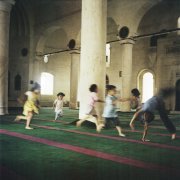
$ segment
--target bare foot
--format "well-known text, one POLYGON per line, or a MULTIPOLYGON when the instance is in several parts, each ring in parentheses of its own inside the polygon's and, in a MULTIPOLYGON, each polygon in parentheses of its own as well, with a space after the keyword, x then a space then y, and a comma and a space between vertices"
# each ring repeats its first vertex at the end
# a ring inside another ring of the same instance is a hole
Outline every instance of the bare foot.
POLYGON ((142 138, 142 141, 145 142, 149 142, 150 140, 142 138))
POLYGON ((120 133, 119 136, 124 137, 126 137, 126 135, 122 133, 120 133))
POLYGON ((171 139, 174 140, 176 139, 176 134, 174 134, 176 133, 172 134, 171 139))
POLYGON ((134 124, 131 123, 129 124, 132 131, 136 130, 135 129, 134 124))
POLYGON ((98 125, 96 130, 99 134, 104 126, 104 124, 99 124, 101 125, 98 125))
POLYGON ((30 130, 34 129, 30 127, 25 127, 25 129, 30 130))
POLYGON ((81 123, 80 122, 76 122, 76 126, 79 127, 81 126, 81 123))
POLYGON ((17 115, 16 118, 15 117, 14 122, 16 122, 20 121, 20 119, 17 115))

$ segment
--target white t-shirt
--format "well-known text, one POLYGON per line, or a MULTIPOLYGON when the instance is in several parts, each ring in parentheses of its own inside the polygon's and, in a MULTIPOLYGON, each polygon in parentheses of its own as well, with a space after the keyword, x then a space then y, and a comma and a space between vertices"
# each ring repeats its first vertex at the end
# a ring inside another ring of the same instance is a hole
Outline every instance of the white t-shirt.
POLYGON ((96 102, 98 99, 97 93, 93 92, 92 91, 89 95, 88 100, 88 105, 89 105, 93 107, 94 107, 96 102))
POLYGON ((56 99, 54 102, 55 106, 55 112, 59 112, 59 110, 62 110, 63 106, 63 100, 56 99))

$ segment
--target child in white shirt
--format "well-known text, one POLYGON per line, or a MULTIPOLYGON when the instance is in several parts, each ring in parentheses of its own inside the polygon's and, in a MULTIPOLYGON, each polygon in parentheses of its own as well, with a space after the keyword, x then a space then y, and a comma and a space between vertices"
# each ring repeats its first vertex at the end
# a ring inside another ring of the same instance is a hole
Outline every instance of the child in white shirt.
POLYGON ((84 121, 88 121, 92 122, 96 125, 96 129, 99 133, 100 132, 104 125, 105 124, 99 124, 97 118, 99 117, 96 117, 97 115, 95 108, 96 101, 97 102, 105 102, 101 100, 98 97, 98 86, 96 84, 92 84, 89 89, 90 92, 88 98, 86 111, 84 117, 78 121, 77 122, 76 124, 79 128, 84 121))
POLYGON ((65 94, 61 92, 57 94, 57 99, 54 101, 53 106, 54 110, 55 108, 55 121, 56 121, 58 117, 62 117, 63 115, 63 103, 64 103, 63 99, 65 95, 65 94))

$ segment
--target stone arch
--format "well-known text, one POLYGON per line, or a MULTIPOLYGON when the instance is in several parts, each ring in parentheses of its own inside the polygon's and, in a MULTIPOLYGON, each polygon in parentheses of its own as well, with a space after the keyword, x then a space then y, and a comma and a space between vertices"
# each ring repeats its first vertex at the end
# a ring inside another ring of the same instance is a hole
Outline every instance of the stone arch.
MULTIPOLYGON (((63 37, 67 39, 67 35, 66 33, 61 27, 57 26, 53 26, 48 28, 40 35, 40 36, 36 46, 36 53, 37 55, 41 55, 45 53, 44 50, 45 46, 47 42, 48 38, 50 38, 51 34, 52 36, 54 32, 55 34, 56 32, 59 31, 63 30, 61 31, 65 33, 62 34, 66 36, 65 37, 63 37)), ((68 43, 68 39, 66 42, 66 47, 68 43)), ((64 45, 65 47, 65 44, 64 45)))
POLYGON ((117 23, 115 21, 112 17, 107 17, 107 41, 109 41, 117 39, 118 27, 117 23))
POLYGON ((147 12, 152 8, 164 0, 152 0, 150 1, 146 1, 142 6, 141 5, 139 9, 134 16, 133 21, 133 22, 137 22, 136 23, 133 30, 131 30, 135 33, 137 33, 139 25, 140 25, 141 21, 147 12))

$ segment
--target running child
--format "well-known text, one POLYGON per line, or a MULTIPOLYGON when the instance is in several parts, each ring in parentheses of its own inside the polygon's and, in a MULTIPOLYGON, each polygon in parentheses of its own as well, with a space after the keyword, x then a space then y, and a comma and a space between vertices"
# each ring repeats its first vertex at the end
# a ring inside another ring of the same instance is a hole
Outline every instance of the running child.
POLYGON ((142 141, 149 141, 146 137, 147 135, 149 123, 154 120, 154 115, 155 111, 158 111, 159 115, 165 126, 171 135, 171 139, 174 140, 176 137, 176 129, 172 122, 169 118, 167 112, 165 108, 165 104, 164 99, 165 99, 170 96, 174 93, 174 89, 172 88, 164 88, 166 89, 162 89, 156 96, 154 96, 148 100, 143 104, 142 108, 140 108, 138 112, 134 115, 130 123, 130 126, 133 131, 134 129, 134 124, 135 120, 140 119, 144 124, 144 130, 143 134, 142 141))
POLYGON ((55 121, 59 118, 57 117, 62 117, 63 115, 63 106, 64 102, 63 99, 65 96, 65 94, 61 92, 57 94, 57 99, 54 101, 53 106, 54 110, 55 108, 55 121))
POLYGON ((118 132, 119 136, 124 137, 125 137, 125 134, 122 133, 122 128, 120 126, 120 122, 118 118, 118 115, 116 111, 117 107, 116 108, 117 101, 119 101, 123 102, 127 100, 119 99, 115 96, 116 94, 116 86, 110 85, 108 85, 107 88, 107 94, 105 102, 105 106, 103 116, 105 118, 106 124, 107 125, 112 122, 115 126, 118 132))
MULTIPOLYGON (((34 113, 39 114, 39 107, 40 107, 38 98, 40 93, 40 85, 38 83, 34 83, 34 84, 30 91, 28 91, 24 94, 25 96, 25 100, 26 98, 23 109, 23 114, 24 116, 21 115, 16 117, 15 121, 20 121, 21 119, 26 120, 26 124, 25 129, 28 129, 29 130, 34 128, 30 127, 30 123, 32 118, 33 118, 34 113)), ((18 99, 18 101, 22 103, 22 100, 18 99)))
POLYGON ((132 97, 130 98, 130 102, 131 108, 132 110, 136 110, 140 108, 141 106, 140 93, 138 89, 136 88, 135 88, 131 90, 132 97))
POLYGON ((88 121, 93 122, 96 126, 97 133, 98 132, 100 132, 102 128, 103 126, 104 128, 104 124, 99 124, 97 114, 95 108, 96 101, 97 102, 104 102, 104 101, 99 99, 98 96, 98 86, 96 84, 92 84, 89 89, 90 92, 89 95, 88 99, 86 112, 83 118, 76 123, 77 127, 80 127, 81 125, 84 121, 88 121))

